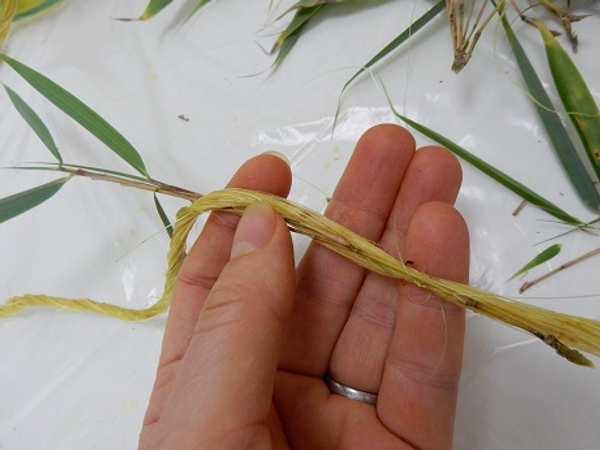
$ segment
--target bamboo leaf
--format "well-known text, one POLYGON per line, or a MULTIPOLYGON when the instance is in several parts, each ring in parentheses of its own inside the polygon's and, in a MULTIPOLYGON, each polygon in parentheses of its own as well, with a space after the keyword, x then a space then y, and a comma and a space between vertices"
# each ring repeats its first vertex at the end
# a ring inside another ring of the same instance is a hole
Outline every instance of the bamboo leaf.
POLYGON ((129 141, 105 120, 89 107, 69 92, 46 77, 25 65, 1 53, 0 60, 4 60, 8 64, 33 87, 56 106, 76 121, 86 129, 141 174, 148 177, 148 173, 140 155, 129 141))
POLYGON ((301 30, 311 18, 315 16, 325 5, 324 4, 298 9, 292 20, 278 38, 271 50, 271 54, 272 54, 279 50, 279 54, 275 64, 279 64, 297 40, 299 38, 301 30))
POLYGON ((388 55, 409 39, 409 38, 437 16, 441 12, 446 8, 446 0, 440 0, 424 14, 415 21, 404 31, 389 43, 358 70, 344 85, 340 93, 340 97, 348 86, 360 75, 382 59, 388 55))
POLYGON ((146 9, 138 19, 139 20, 147 20, 149 19, 161 11, 173 1, 171 0, 150 0, 150 1, 146 9))
POLYGON ((18 5, 15 20, 27 17, 41 12, 47 9, 60 3, 62 0, 18 0, 18 5))
POLYGON ((117 20, 126 21, 144 21, 148 20, 160 12, 174 0, 150 0, 146 7, 144 11, 139 17, 135 19, 127 18, 120 18, 117 20))
POLYGON ((294 4, 285 11, 279 16, 277 20, 294 10, 298 10, 310 8, 320 5, 323 5, 335 3, 343 3, 348 0, 300 0, 294 4))
POLYGON ((48 149, 55 157, 60 164, 63 161, 59 151, 49 130, 40 118, 26 102, 15 92, 7 86, 5 85, 5 89, 7 92, 10 99, 17 110, 48 149))
POLYGON ((556 113, 556 109, 552 103, 544 87, 527 56, 515 35, 505 14, 501 11, 501 19, 517 63, 522 75, 529 94, 534 99, 534 104, 548 137, 557 156, 571 183, 581 199, 587 207, 595 211, 600 211, 600 197, 584 165, 580 159, 576 148, 562 122, 556 113))
POLYGON ((434 131, 398 113, 391 104, 392 112, 400 119, 410 126, 424 135, 440 144, 487 175, 526 200, 530 203, 538 207, 562 221, 566 223, 579 226, 584 224, 584 222, 567 213, 560 208, 533 191, 518 181, 484 161, 448 139, 434 131))
POLYGON ((312 7, 318 5, 330 4, 335 3, 343 3, 348 0, 299 0, 293 7, 299 8, 302 7, 306 8, 307 7, 312 7))
POLYGON ((285 58, 289 53, 299 38, 300 37, 301 29, 298 29, 293 33, 288 36, 282 43, 278 51, 274 62, 270 67, 271 69, 276 67, 280 65, 285 58))
POLYGON ((544 42, 548 61, 555 86, 565 108, 582 142, 598 180, 600 180, 600 112, 596 103, 580 72, 568 54, 547 27, 540 21, 533 22, 541 32, 544 42))
POLYGON ((561 251, 562 245, 560 244, 554 244, 541 252, 535 257, 526 264, 507 280, 509 281, 526 272, 533 268, 546 262, 556 256, 561 251))
POLYGON ((204 6, 210 2, 212 0, 200 0, 193 8, 187 16, 184 21, 185 23, 204 6))
POLYGON ((71 177, 68 176, 34 188, 0 199, 0 223, 5 222, 41 204, 53 196, 71 177))
POLYGON ((154 202, 159 216, 164 226, 166 231, 170 238, 174 237, 173 236, 173 226, 170 220, 164 210, 155 192, 153 195, 154 202))

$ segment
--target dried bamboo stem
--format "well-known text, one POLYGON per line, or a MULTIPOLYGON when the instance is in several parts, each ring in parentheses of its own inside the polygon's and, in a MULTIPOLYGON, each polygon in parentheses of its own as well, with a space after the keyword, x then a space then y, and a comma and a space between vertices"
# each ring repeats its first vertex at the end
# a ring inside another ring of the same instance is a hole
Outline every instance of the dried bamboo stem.
POLYGON ((109 182, 161 194, 178 197, 193 201, 201 197, 201 194, 179 187, 162 182, 151 178, 147 178, 138 180, 96 171, 77 167, 58 166, 55 170, 77 176, 82 176, 93 180, 109 182))
POLYGON ((533 286, 563 270, 568 268, 574 265, 600 253, 600 248, 596 249, 586 253, 585 254, 565 263, 553 270, 533 280, 527 282, 522 285, 519 291, 521 293, 533 286))

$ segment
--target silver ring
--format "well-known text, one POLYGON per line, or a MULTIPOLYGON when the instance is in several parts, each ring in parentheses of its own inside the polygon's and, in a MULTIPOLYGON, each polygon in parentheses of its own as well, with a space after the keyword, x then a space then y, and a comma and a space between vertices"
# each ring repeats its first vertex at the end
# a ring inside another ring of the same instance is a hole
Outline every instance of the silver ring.
POLYGON ((377 404, 378 395, 376 394, 363 391, 347 386, 335 380, 328 374, 324 380, 331 393, 339 395, 357 401, 368 404, 375 405, 377 404))

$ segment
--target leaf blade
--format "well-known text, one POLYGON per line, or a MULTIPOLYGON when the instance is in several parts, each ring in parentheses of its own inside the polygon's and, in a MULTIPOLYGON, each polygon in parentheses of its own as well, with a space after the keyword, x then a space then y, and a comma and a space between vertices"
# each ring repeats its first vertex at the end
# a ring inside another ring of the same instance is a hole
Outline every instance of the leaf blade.
POLYGON ((160 219, 164 226, 169 238, 172 238, 174 230, 172 223, 168 217, 157 196, 155 192, 153 195, 154 203, 160 219))
POLYGON ((5 89, 9 97, 15 108, 36 134, 60 164, 63 160, 58 148, 49 130, 42 120, 35 112, 17 93, 7 86, 5 85, 5 89))
POLYGON ((136 20, 140 21, 144 21, 148 20, 160 12, 174 0, 150 0, 145 10, 136 20))
POLYGON ((415 21, 404 31, 389 43, 358 70, 344 85, 340 93, 340 96, 355 79, 375 64, 387 56, 411 37, 414 33, 418 31, 436 17, 441 12, 446 8, 446 0, 439 0, 436 4, 415 21))
POLYGON ((13 195, 0 199, 0 223, 3 223, 22 214, 46 201, 56 194, 60 189, 72 176, 68 176, 59 179, 13 195))
POLYGON ((38 13, 42 12, 47 9, 60 3, 62 0, 19 0, 16 14, 15 19, 16 20, 31 16, 38 13))
POLYGON ((506 281, 509 281, 530 270, 548 261, 553 258, 561 252, 562 246, 561 244, 554 244, 541 252, 527 263, 506 281))
POLYGON ((326 4, 318 4, 314 6, 302 7, 297 10, 292 20, 278 38, 271 50, 271 54, 279 51, 275 64, 279 64, 284 57, 285 57, 299 37, 302 29, 312 17, 314 17, 326 4))
POLYGON ((184 22, 186 22, 197 13, 200 9, 211 1, 212 0, 201 0, 196 3, 196 4, 188 14, 184 20, 184 22))
POLYGON ((87 130, 137 171, 145 177, 149 176, 144 163, 140 155, 130 142, 110 124, 97 113, 68 91, 33 69, 11 58, 4 54, 0 54, 0 60, 3 60, 35 89, 47 99, 87 130))
POLYGON ((544 87, 510 25, 503 10, 500 15, 502 23, 506 33, 518 66, 530 95, 534 100, 534 105, 554 151, 572 185, 582 201, 590 210, 600 211, 600 197, 585 167, 580 159, 575 146, 559 117, 555 112, 556 110, 549 97, 544 87))
POLYGON ((443 146, 493 179, 534 205, 566 223, 578 226, 584 225, 584 222, 578 219, 564 211, 559 207, 533 191, 523 184, 479 158, 440 134, 402 115, 391 106, 393 112, 397 117, 416 130, 443 146))
POLYGON ((550 71, 560 98, 579 136, 598 179, 600 180, 600 111, 583 77, 568 54, 547 27, 541 21, 536 21, 536 25, 540 31, 543 38, 550 71))

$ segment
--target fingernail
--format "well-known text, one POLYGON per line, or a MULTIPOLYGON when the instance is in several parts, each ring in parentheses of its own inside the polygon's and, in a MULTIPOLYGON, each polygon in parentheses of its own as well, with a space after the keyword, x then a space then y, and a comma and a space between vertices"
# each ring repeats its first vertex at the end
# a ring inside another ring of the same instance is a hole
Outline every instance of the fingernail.
POLYGON ((268 244, 273 236, 275 229, 275 212, 268 203, 262 202, 257 202, 248 206, 239 223, 233 241, 230 259, 233 259, 261 248, 268 244))
POLYGON ((270 151, 266 151, 262 154, 267 155, 269 155, 277 157, 285 162, 286 162, 287 165, 290 166, 290 162, 288 158, 283 154, 274 150, 268 150, 270 151))

